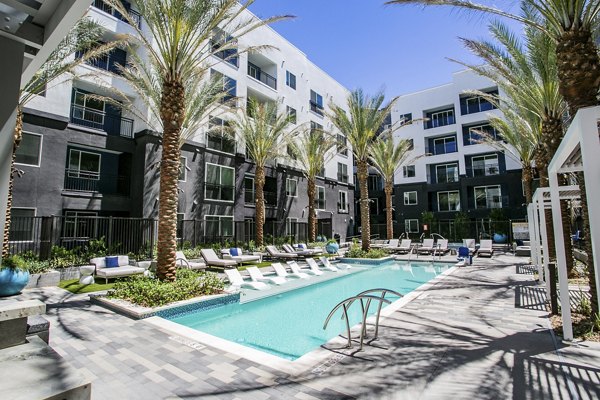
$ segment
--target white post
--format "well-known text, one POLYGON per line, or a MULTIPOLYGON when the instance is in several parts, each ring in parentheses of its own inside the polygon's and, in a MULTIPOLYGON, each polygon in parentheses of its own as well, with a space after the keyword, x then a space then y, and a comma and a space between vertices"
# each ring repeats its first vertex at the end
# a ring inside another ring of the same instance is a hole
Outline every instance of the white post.
POLYGON ((537 218, 537 214, 535 210, 535 203, 533 200, 532 203, 528 205, 527 209, 528 213, 528 219, 530 236, 531 258, 532 262, 537 268, 540 281, 544 281, 543 280, 542 268, 540 264, 539 253, 539 239, 537 218))
POLYGON ((573 335, 570 306, 570 298, 567 269, 566 252, 563 237, 563 227, 560 203, 560 188, 558 182, 558 173, 549 171, 549 179, 551 200, 554 237, 556 252, 556 267, 558 270, 561 310, 563 329, 563 338, 566 340, 573 340, 573 335))
POLYGON ((550 291, 550 281, 548 278, 549 274, 549 270, 548 266, 549 262, 548 255, 548 242, 546 221, 545 214, 545 207, 543 195, 545 189, 541 189, 539 193, 537 200, 537 207, 539 218, 539 223, 541 242, 540 253, 544 272, 546 287, 546 291, 549 301, 550 291))

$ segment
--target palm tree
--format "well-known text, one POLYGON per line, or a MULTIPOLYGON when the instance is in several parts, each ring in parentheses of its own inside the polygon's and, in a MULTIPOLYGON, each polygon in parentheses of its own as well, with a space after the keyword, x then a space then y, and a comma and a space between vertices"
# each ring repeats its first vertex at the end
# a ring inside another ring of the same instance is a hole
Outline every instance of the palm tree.
POLYGON ((99 44, 104 32, 103 28, 89 18, 84 18, 73 27, 32 78, 21 91, 19 97, 12 152, 11 166, 4 233, 4 238, 2 252, 2 259, 9 256, 9 236, 10 232, 12 199, 15 175, 19 173, 15 168, 16 154, 22 140, 23 118, 23 109, 30 101, 53 85, 63 84, 74 77, 74 69, 85 62, 90 62, 110 52, 118 46, 122 46, 126 43, 118 38, 107 43, 99 44))
POLYGON ((299 137, 294 137, 292 141, 288 144, 291 148, 294 155, 303 168, 303 173, 307 180, 308 212, 308 230, 309 241, 313 242, 316 240, 317 226, 317 220, 315 214, 316 177, 323 168, 326 163, 335 155, 330 151, 337 143, 336 138, 331 134, 318 129, 305 129, 299 137))
POLYGON ((392 134, 388 134, 379 137, 371 146, 371 155, 370 160, 383 179, 384 183, 384 190, 386 198, 386 215, 387 239, 394 239, 393 226, 393 211, 392 198, 394 183, 394 179, 396 172, 400 166, 405 160, 412 147, 410 141, 403 139, 399 140, 397 144, 394 144, 394 140, 392 134))
POLYGON ((162 280, 173 281, 176 277, 176 241, 178 185, 181 146, 185 140, 195 133, 206 118, 208 112, 218 105, 225 97, 222 80, 207 80, 211 65, 210 57, 218 52, 235 47, 237 38, 259 27, 279 19, 273 18, 261 21, 254 18, 246 19, 240 16, 254 0, 240 4, 235 0, 149 0, 136 2, 139 13, 151 34, 146 35, 119 0, 107 0, 130 24, 136 31, 136 44, 144 50, 147 59, 142 59, 133 48, 129 65, 123 69, 123 75, 150 111, 149 123, 155 121, 156 130, 162 134, 162 151, 160 163, 157 270, 157 277, 162 280), (228 32, 233 39, 227 39, 219 43, 211 40, 220 32, 228 32))
MULTIPOLYGON (((348 113, 340 106, 333 105, 330 118, 334 126, 345 135, 352 149, 357 167, 357 175, 360 192, 361 231, 362 249, 366 251, 370 250, 370 232, 369 199, 367 182, 371 145, 378 133, 384 125, 385 121, 397 99, 392 99, 387 105, 383 105, 385 99, 383 93, 379 93, 372 97, 365 95, 360 88, 349 94, 347 101, 348 113)), ((385 134, 386 130, 380 133, 385 134)))
POLYGON ((293 131, 289 130, 290 117, 285 114, 278 114, 277 104, 273 102, 260 103, 254 99, 248 98, 247 113, 232 121, 231 128, 228 132, 240 143, 245 143, 247 156, 255 163, 255 212, 256 242, 257 246, 262 246, 264 237, 263 227, 265 219, 264 187, 265 183, 265 168, 268 163, 279 157, 285 157, 285 151, 282 150, 289 141, 293 131))

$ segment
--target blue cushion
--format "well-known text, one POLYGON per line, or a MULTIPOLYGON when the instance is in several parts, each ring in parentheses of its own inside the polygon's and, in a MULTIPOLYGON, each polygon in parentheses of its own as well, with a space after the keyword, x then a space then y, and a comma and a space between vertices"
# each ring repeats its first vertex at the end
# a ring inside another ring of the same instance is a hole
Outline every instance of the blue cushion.
POLYGON ((303 249, 301 250, 305 250, 307 249, 305 244, 301 243, 302 244, 298 244, 298 248, 303 249))
POLYGON ((469 255, 469 249, 466 247, 459 247, 458 252, 458 256, 461 257, 468 257, 469 255))
POLYGON ((117 256, 112 256, 108 257, 105 257, 105 260, 106 268, 114 268, 119 267, 118 258, 117 256))
POLYGON ((240 256, 241 254, 239 253, 239 249, 237 248, 231 248, 230 251, 231 256, 240 256))

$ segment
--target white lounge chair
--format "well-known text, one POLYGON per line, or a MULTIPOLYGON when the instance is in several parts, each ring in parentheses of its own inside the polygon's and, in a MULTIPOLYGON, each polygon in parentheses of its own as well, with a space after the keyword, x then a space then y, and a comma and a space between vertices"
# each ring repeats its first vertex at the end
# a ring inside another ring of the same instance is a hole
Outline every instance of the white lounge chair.
POLYGON ((351 265, 343 263, 337 263, 334 265, 327 257, 323 256, 319 258, 322 264, 328 269, 333 270, 332 268, 341 269, 347 269, 351 268, 351 265))
POLYGON ((237 288, 248 287, 257 290, 266 290, 270 288, 270 286, 262 282, 246 281, 237 269, 226 269, 225 272, 229 281, 230 281, 232 287, 237 288))
POLYGON ((273 263, 271 266, 273 267, 276 273, 279 277, 287 278, 288 277, 294 277, 304 279, 308 279, 311 277, 307 274, 302 272, 296 272, 288 273, 281 263, 273 263))
POLYGON ((237 267, 237 261, 220 259, 214 251, 213 249, 201 249, 201 253, 208 266, 227 267, 237 267))
POLYGON ((383 249, 388 251, 393 252, 397 251, 399 244, 399 239, 391 239, 387 245, 383 247, 383 249))
POLYGON ((250 275, 251 279, 254 281, 267 281, 273 284, 280 285, 285 283, 288 281, 283 277, 278 276, 272 277, 268 277, 263 275, 261 271, 257 268, 257 267, 254 266, 246 268, 246 269, 250 275))
POLYGON ((475 254, 477 250, 476 247, 476 243, 475 239, 463 239, 463 246, 468 248, 471 256, 472 255, 475 254))
POLYGON ((492 240, 486 239, 488 240, 480 240, 480 246, 478 250, 478 256, 484 256, 493 257, 493 251, 494 253, 492 240))
POLYGON ((314 270, 312 267, 309 269, 304 269, 299 266, 296 261, 288 261, 287 263, 291 270, 296 273, 300 272, 305 273, 307 273, 315 275, 322 275, 324 272, 319 269, 318 266, 314 270))
POLYGON ((279 251, 275 246, 269 245, 271 246, 266 246, 266 249, 269 254, 272 258, 285 259, 297 259, 299 255, 295 254, 292 254, 284 252, 279 251))
POLYGON ((181 251, 177 251, 176 254, 176 265, 182 267, 194 270, 197 270, 206 269, 206 264, 202 262, 195 260, 188 260, 184 253, 181 251))
POLYGON ((295 250, 291 245, 287 244, 283 244, 282 247, 283 249, 286 253, 295 255, 301 257, 305 257, 312 256, 314 252, 307 250, 295 250))
POLYGON ((304 243, 300 243, 296 246, 299 250, 304 251, 310 251, 314 254, 312 255, 318 255, 323 253, 323 249, 321 248, 308 248, 308 246, 304 243))
POLYGON ((435 247, 434 254, 438 255, 440 254, 444 255, 450 251, 448 247, 448 240, 446 239, 438 239, 435 247))
MULTIPOLYGON (((309 258, 305 260, 311 269, 312 270, 317 269, 318 271, 319 267, 319 266, 314 258, 309 258)), ((323 265, 323 268, 328 270, 330 271, 337 272, 340 270, 339 269, 335 267, 330 265, 330 266, 323 265)))
POLYGON ((242 248, 231 248, 229 249, 222 250, 222 254, 225 259, 231 259, 235 261, 240 264, 251 262, 259 262, 261 258, 260 256, 256 255, 243 254, 242 248))
POLYGON ((412 240, 410 239, 402 239, 402 240, 399 247, 397 248, 396 252, 405 254, 411 252, 412 248, 412 240))
POLYGON ((422 245, 418 249, 418 254, 431 254, 434 250, 434 239, 430 238, 431 239, 423 239, 422 245))

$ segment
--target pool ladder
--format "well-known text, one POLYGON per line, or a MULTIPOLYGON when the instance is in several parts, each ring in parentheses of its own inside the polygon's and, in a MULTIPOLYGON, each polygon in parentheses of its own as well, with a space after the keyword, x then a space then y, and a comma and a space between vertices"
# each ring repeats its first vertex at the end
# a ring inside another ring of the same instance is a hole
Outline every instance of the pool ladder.
POLYGON ((359 351, 361 351, 363 347, 364 338, 367 337, 367 330, 366 321, 369 309, 372 301, 379 301, 376 316, 375 330, 373 340, 378 339, 378 332, 381 309, 384 303, 391 304, 391 301, 384 297, 389 293, 399 297, 403 297, 401 294, 393 290, 381 288, 377 288, 364 291, 355 296, 346 299, 337 304, 331 311, 325 321, 323 327, 325 330, 332 317, 338 309, 342 308, 343 313, 341 318, 346 320, 347 337, 348 341, 347 348, 351 348, 352 346, 350 322, 348 316, 348 310, 354 302, 359 301, 361 306, 362 318, 362 325, 360 337, 360 346, 359 351), (374 295, 378 293, 380 295, 374 295))

